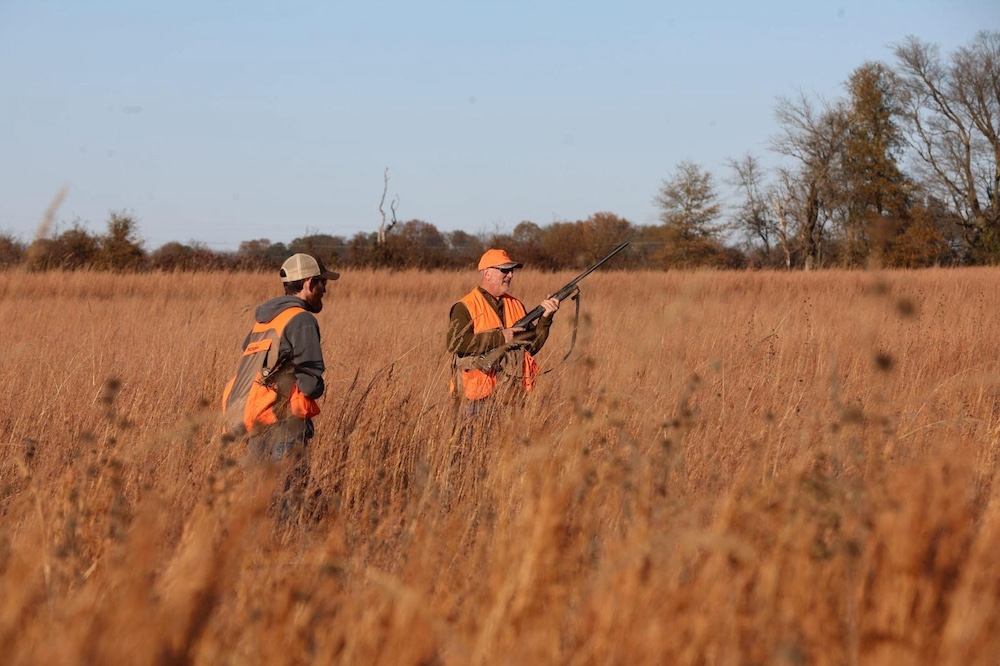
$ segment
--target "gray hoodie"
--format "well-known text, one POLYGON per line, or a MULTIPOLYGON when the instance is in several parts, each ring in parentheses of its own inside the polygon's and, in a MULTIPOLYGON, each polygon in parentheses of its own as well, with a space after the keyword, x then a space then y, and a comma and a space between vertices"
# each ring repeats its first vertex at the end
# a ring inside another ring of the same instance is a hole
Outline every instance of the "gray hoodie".
MULTIPOLYGON (((291 307, 299 307, 307 310, 291 318, 286 326, 280 341, 279 355, 290 351, 293 355, 291 360, 296 366, 296 381, 299 391, 314 400, 320 398, 324 392, 323 374, 325 370, 318 322, 306 302, 294 296, 281 296, 269 300, 258 306, 255 312, 255 320, 259 323, 266 323, 285 310, 291 307)), ((243 344, 244 350, 249 340, 249 335, 243 344)))

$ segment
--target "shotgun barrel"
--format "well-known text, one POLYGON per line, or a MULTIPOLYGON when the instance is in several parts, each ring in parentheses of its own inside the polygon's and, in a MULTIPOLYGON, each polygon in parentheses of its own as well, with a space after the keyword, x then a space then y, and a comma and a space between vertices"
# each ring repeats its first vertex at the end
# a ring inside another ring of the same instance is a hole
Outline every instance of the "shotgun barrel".
MULTIPOLYGON (((573 294, 577 284, 583 279, 629 245, 627 241, 618 246, 607 255, 575 278, 552 295, 552 297, 557 299, 561 302, 573 294)), ((544 313, 544 309, 540 304, 519 320, 513 324, 511 328, 527 328, 538 320, 544 313)))

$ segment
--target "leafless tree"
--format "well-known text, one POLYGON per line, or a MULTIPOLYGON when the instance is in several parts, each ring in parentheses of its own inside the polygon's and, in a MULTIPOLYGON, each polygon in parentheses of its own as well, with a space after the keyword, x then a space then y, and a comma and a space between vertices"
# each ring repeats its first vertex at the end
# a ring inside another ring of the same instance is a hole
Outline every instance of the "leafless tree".
POLYGON ((385 246, 385 234, 397 223, 396 216, 396 210, 399 200, 397 195, 390 204, 391 215, 392 213, 391 221, 387 226, 384 204, 387 193, 388 185, 388 167, 386 167, 384 173, 384 184, 383 191, 378 210, 381 217, 381 221, 377 235, 377 241, 379 246, 385 246))
POLYGON ((1000 259, 1000 119, 1000 31, 977 33, 970 44, 956 50, 947 62, 942 60, 938 47, 913 37, 896 46, 894 51, 904 92, 903 105, 907 126, 907 138, 916 155, 925 186, 934 195, 948 202, 958 217, 970 246, 992 262, 1000 259))
POLYGON ((741 200, 735 210, 734 227, 745 235, 748 244, 753 246, 758 243, 764 256, 770 257, 777 234, 777 222, 769 202, 769 187, 765 181, 766 175, 758 159, 749 153, 738 159, 730 159, 728 164, 734 175, 727 181, 738 190, 741 200))
POLYGON ((821 101, 818 109, 801 92, 797 99, 779 98, 775 114, 781 130, 771 141, 771 150, 798 161, 798 170, 789 173, 795 178, 787 183, 795 188, 795 196, 801 203, 796 209, 795 229, 807 265, 819 265, 823 263, 823 254, 830 222, 836 217, 841 199, 840 165, 847 129, 846 114, 842 104, 832 104, 821 101))
POLYGON ((782 251, 786 270, 792 268, 793 244, 798 235, 795 231, 795 221, 798 217, 794 208, 795 196, 795 188, 793 175, 788 169, 778 168, 778 183, 771 189, 769 197, 775 211, 776 230, 779 246, 782 251))

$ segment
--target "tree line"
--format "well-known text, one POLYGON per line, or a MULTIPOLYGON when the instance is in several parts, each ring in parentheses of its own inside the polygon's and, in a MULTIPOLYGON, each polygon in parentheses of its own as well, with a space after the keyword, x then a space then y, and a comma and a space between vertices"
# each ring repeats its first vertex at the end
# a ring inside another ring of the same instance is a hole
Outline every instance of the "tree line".
POLYGON ((437 269, 470 267, 488 247, 503 247, 526 265, 551 270, 585 267, 622 241, 632 242, 621 266, 648 269, 707 267, 724 268, 917 267, 1000 263, 1000 31, 983 31, 945 58, 936 45, 911 37, 893 47, 893 63, 867 62, 852 71, 845 83, 842 99, 813 99, 804 94, 779 99, 774 110, 777 129, 767 146, 777 165, 769 168, 761 157, 750 153, 730 160, 722 178, 694 161, 682 161, 669 174, 653 199, 660 212, 658 225, 637 225, 611 212, 597 212, 584 220, 556 222, 543 226, 524 220, 510 232, 473 235, 463 231, 441 232, 431 223, 415 219, 402 223, 385 226, 385 215, 377 231, 346 237, 315 233, 284 243, 262 239, 243 241, 235 252, 215 252, 200 244, 171 242, 149 253, 143 248, 135 217, 124 211, 111 212, 106 235, 90 234, 80 223, 26 245, 7 235, 0 235, 0 266, 24 265, 33 270, 93 268, 116 270, 275 270, 291 252, 310 252, 331 266, 437 269))
MULTIPOLYGON (((442 232, 428 222, 415 219, 395 224, 380 243, 378 232, 360 232, 349 238, 319 233, 306 235, 285 243, 261 239, 242 241, 236 251, 214 251, 203 244, 170 242, 150 252, 145 249, 135 217, 126 211, 112 211, 104 234, 92 234, 78 222, 61 232, 24 244, 8 235, 0 235, 0 268, 22 266, 32 271, 93 269, 119 271, 141 271, 276 270, 291 253, 308 252, 332 268, 467 269, 476 265, 483 252, 490 247, 502 247, 523 264, 543 270, 576 269, 593 264, 624 239, 631 241, 632 248, 617 265, 634 269, 661 266, 659 228, 638 226, 612 213, 597 213, 581 221, 559 222, 543 227, 529 221, 521 222, 509 233, 471 234, 461 230, 442 232)), ((743 259, 733 252, 731 267, 739 266, 743 259)))
POLYGON ((779 128, 768 147, 781 163, 770 170, 752 153, 730 161, 727 183, 738 191, 737 203, 725 216, 713 174, 692 162, 682 162, 665 182, 658 197, 671 266, 709 262, 729 234, 748 264, 772 267, 914 267, 1000 263, 1000 32, 983 32, 945 58, 937 46, 912 37, 893 47, 894 63, 866 62, 852 72, 845 83, 845 97, 835 100, 811 99, 803 94, 779 100, 774 113, 779 128))

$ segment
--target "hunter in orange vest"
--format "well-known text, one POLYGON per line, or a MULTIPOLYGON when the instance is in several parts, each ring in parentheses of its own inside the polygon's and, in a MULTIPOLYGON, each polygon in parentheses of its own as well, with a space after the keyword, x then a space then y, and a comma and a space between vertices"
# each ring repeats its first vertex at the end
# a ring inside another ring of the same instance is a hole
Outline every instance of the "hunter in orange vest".
MULTIPOLYGON (((315 258, 306 254, 295 254, 282 264, 280 275, 284 284, 285 295, 268 300, 256 309, 254 326, 244 341, 242 356, 235 375, 227 384, 223 392, 224 434, 234 438, 248 435, 249 453, 256 459, 277 461, 292 454, 296 463, 285 484, 284 492, 302 492, 308 479, 308 460, 305 449, 314 432, 312 420, 320 411, 316 401, 323 395, 325 366, 321 347, 319 326, 315 314, 322 310, 328 280, 337 280, 340 274, 328 270, 315 258)), ((283 501, 282 514, 288 508, 283 501)))
POLYGON ((446 346, 452 355, 452 375, 450 391, 453 396, 475 401, 487 398, 495 392, 503 376, 520 384, 525 392, 532 391, 539 368, 533 357, 542 347, 547 339, 553 315, 559 308, 559 301, 551 297, 541 302, 544 312, 535 328, 529 331, 511 326, 526 313, 523 302, 508 294, 515 270, 524 267, 521 263, 513 261, 503 249, 490 249, 481 257, 478 267, 480 274, 480 285, 452 306, 446 346), (497 356, 497 362, 486 365, 483 361, 486 356, 497 356), (501 355, 490 353, 507 350, 501 355))

